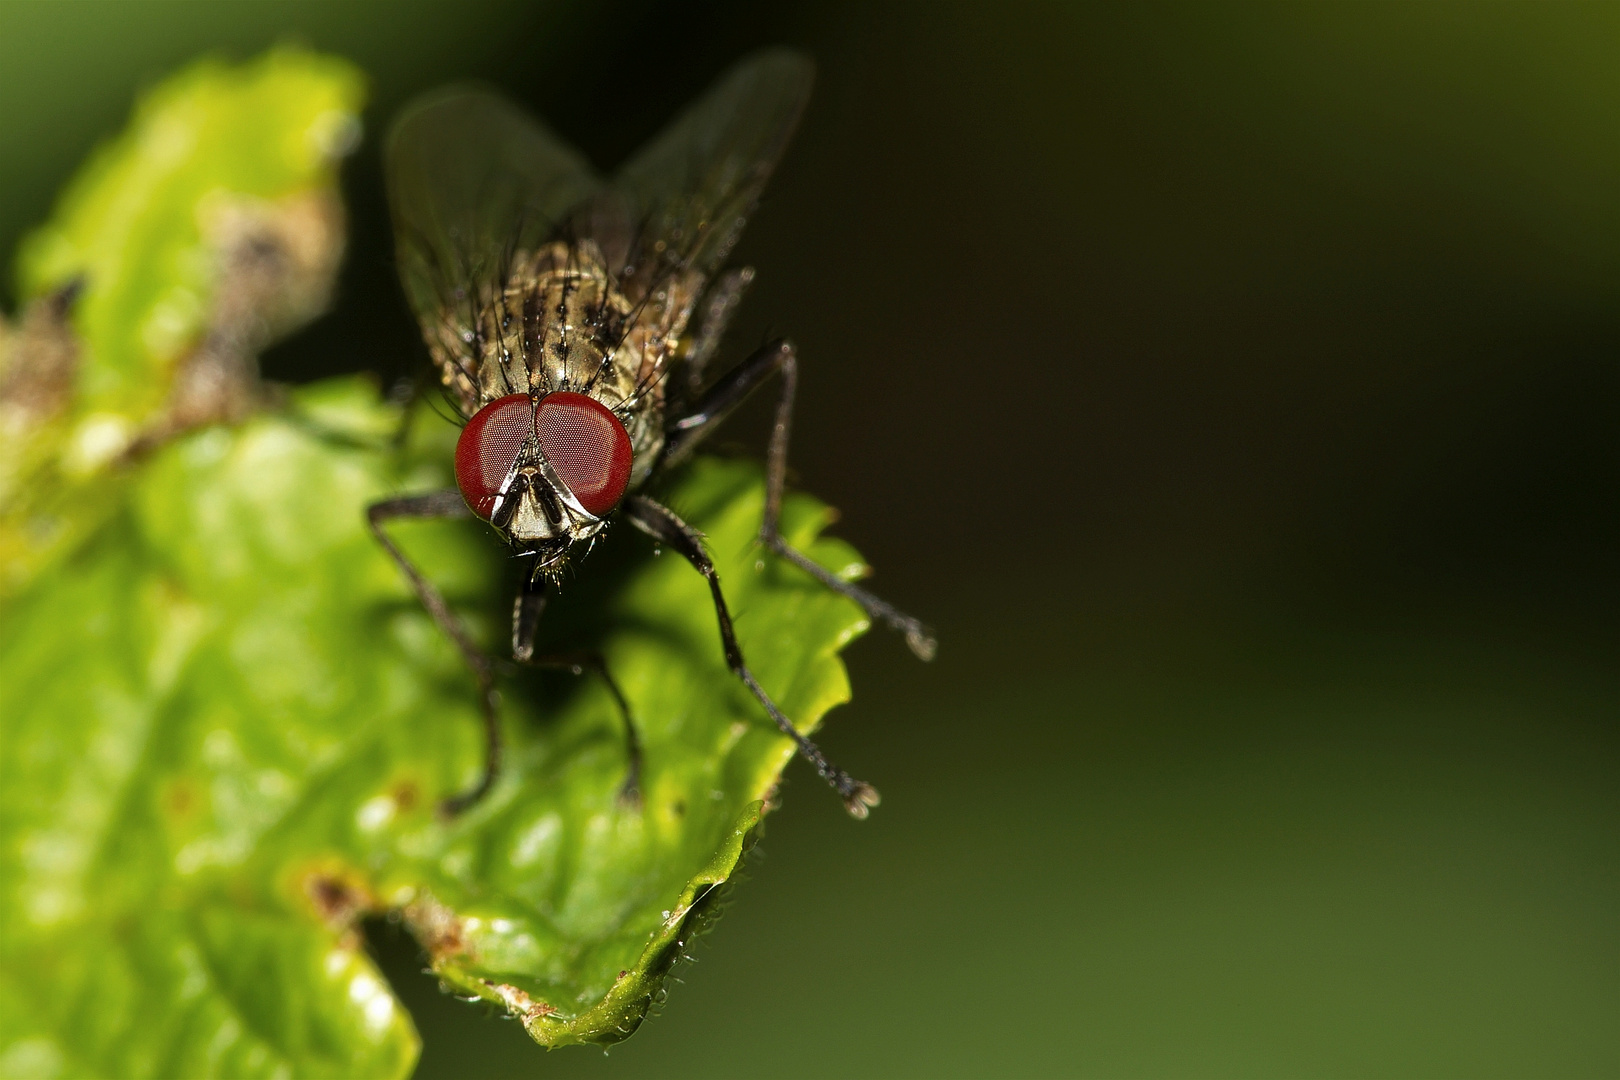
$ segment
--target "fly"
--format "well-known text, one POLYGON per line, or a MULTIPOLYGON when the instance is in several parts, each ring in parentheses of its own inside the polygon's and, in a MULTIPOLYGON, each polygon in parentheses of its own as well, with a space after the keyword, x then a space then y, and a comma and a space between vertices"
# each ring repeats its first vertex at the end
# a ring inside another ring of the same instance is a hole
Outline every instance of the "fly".
POLYGON ((644 492, 650 480, 684 461, 730 412, 773 374, 781 377, 781 393, 770 443, 761 543, 902 633, 918 657, 931 659, 935 639, 921 623, 815 563, 783 541, 778 526, 798 365, 793 344, 774 340, 711 381, 706 369, 754 271, 720 269, 790 138, 809 93, 813 66, 800 54, 769 50, 739 64, 604 184, 579 154, 509 102, 485 89, 449 88, 417 100, 395 123, 384 151, 401 278, 448 398, 464 422, 454 461, 457 489, 381 501, 368 508, 370 529, 406 575, 427 611, 459 648, 476 678, 487 744, 485 769, 474 787, 445 801, 452 814, 477 802, 496 782, 502 761, 492 660, 470 638, 437 589, 393 545, 383 526, 395 518, 476 516, 488 522, 526 563, 513 613, 512 656, 524 665, 596 672, 610 688, 624 721, 627 762, 622 797, 638 799, 642 752, 627 702, 598 654, 536 655, 533 644, 548 592, 561 569, 618 517, 684 557, 708 581, 727 666, 859 819, 879 802, 876 790, 831 764, 815 744, 798 732, 754 677, 737 642, 719 580, 698 532, 644 492))

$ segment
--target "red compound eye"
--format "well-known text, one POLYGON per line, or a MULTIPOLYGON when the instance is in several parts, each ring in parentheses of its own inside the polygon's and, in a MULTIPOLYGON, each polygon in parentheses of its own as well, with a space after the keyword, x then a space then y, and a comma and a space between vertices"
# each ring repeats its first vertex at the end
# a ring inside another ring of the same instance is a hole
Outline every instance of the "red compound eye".
POLYGON ((632 461, 631 443, 623 426, 609 409, 586 395, 569 392, 555 392, 542 399, 536 417, 536 430, 544 455, 580 504, 593 515, 602 516, 615 507, 628 485, 632 461))
POLYGON ((523 393, 499 398, 480 409, 466 425, 458 440, 455 458, 457 484, 469 506, 477 515, 487 520, 491 517, 497 495, 531 430, 532 407, 530 398, 523 393))

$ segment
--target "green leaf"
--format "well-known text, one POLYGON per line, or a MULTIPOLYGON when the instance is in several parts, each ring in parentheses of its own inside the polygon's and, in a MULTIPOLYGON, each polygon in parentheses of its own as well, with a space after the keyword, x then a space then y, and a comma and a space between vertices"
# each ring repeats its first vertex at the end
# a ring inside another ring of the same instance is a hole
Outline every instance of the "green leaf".
POLYGON ((19 292, 29 308, 20 328, 9 334, 0 322, 0 596, 17 588, 97 527, 126 475, 125 462, 143 443, 166 437, 198 411, 176 393, 189 362, 240 359, 252 375, 252 352, 324 310, 343 249, 343 211, 336 190, 336 165, 358 138, 363 79, 348 63, 295 49, 278 49, 245 66, 203 60, 157 86, 141 101, 126 132, 98 150, 61 196, 50 221, 25 239, 18 262, 19 292), (52 296, 77 287, 72 305, 51 303, 52 296), (251 261, 267 250, 275 261, 268 269, 251 261))
MULTIPOLYGON (((545 1046, 625 1038, 660 998, 665 974, 709 919, 757 830, 792 748, 725 667, 706 583, 682 560, 621 525, 582 563, 546 616, 542 644, 601 650, 628 698, 646 749, 641 805, 617 799, 626 764, 621 722, 608 692, 593 676, 511 675, 501 682, 507 769, 488 798, 452 822, 439 817, 437 802, 474 781, 484 755, 471 675, 363 525, 368 501, 446 485, 456 429, 422 411, 397 451, 391 437, 405 418, 364 379, 349 377, 293 391, 283 407, 177 434, 117 469, 90 524, 18 575, 0 623, 0 1075, 407 1075, 417 1054, 415 1031, 365 953, 356 922, 367 914, 397 913, 417 936, 446 987, 507 1008, 545 1046)), ((756 465, 699 458, 657 492, 706 534, 746 651, 764 685, 806 731, 849 694, 838 650, 867 625, 856 606, 756 548, 764 488, 756 465)), ((468 521, 400 523, 392 531, 493 652, 506 636, 514 571, 489 527, 468 521)), ((830 511, 796 495, 784 506, 784 534, 823 564, 853 577, 864 569, 850 547, 819 536, 830 511)), ((155 239, 88 282, 85 304, 106 281, 138 279, 155 239)), ((114 189, 135 175, 104 158, 94 166, 114 189)), ((81 385, 95 385, 103 349, 86 349, 81 385)), ((103 258, 93 229, 78 239, 81 251, 103 258)), ((121 325, 110 319, 96 333, 113 342, 121 325)), ((150 267, 158 295, 170 264, 150 267)), ((138 333, 130 305, 121 331, 138 333)))
MULTIPOLYGON (((503 708, 509 768, 491 797, 449 825, 434 806, 475 779, 482 755, 471 677, 362 526, 367 501, 443 480, 452 430, 444 425, 402 462, 354 443, 396 420, 361 379, 301 391, 301 413, 197 432, 162 450, 136 483, 130 505, 73 557, 38 580, 7 612, 0 633, 0 708, 7 748, 0 770, 6 922, 6 1042, 50 1050, 74 1072, 402 1072, 415 1052, 408 1021, 386 998, 352 928, 363 912, 401 910, 449 985, 508 1007, 543 1044, 616 1040, 633 1030, 744 852, 791 749, 726 671, 703 578, 622 530, 578 572, 602 577, 566 600, 553 636, 601 648, 631 701, 647 753, 641 807, 617 801, 625 763, 619 717, 602 686, 569 678, 509 684, 503 708)), ((808 727, 848 694, 837 649, 865 625, 860 612, 795 569, 756 560, 763 487, 754 465, 699 459, 666 493, 706 533, 761 680, 808 727)), ((401 540, 495 640, 510 583, 486 526, 464 521, 400 527, 401 540)), ((847 546, 817 538, 826 509, 800 496, 786 506, 787 534, 828 566, 859 569, 847 546)))

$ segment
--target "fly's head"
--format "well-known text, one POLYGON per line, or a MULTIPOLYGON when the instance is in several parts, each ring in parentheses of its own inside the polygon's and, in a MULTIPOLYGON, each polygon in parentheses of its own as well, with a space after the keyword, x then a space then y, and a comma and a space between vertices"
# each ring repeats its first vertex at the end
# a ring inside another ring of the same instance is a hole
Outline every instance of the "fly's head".
POLYGON ((559 567, 573 545, 597 535, 629 486, 633 457, 630 437, 614 413, 591 396, 564 391, 542 395, 512 394, 488 402, 470 419, 458 441, 455 464, 458 485, 472 512, 491 523, 517 550, 538 555, 540 570, 559 567))

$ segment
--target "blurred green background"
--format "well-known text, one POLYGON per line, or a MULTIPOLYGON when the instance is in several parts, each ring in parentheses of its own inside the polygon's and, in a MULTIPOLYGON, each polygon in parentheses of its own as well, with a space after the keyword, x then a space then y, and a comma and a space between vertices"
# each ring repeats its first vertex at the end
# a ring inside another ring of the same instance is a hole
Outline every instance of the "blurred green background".
MULTIPOLYGON (((839 530, 875 563, 879 591, 938 625, 942 655, 928 667, 876 632, 849 654, 857 700, 830 718, 829 753, 884 791, 883 809, 859 825, 799 766, 732 908, 655 1019, 613 1052, 536 1050, 515 1025, 440 995, 397 930, 373 927, 374 944, 424 1033, 420 1076, 1620 1076, 1620 615, 1620 7, 1602 6, 595 4, 459 3, 0 5, 0 247, 9 252, 91 147, 121 126, 136 90, 202 50, 243 57, 289 37, 357 60, 375 79, 366 145, 345 176, 354 236, 337 311, 266 358, 267 374, 291 381, 362 367, 403 376, 426 360, 394 282, 375 135, 408 95, 452 77, 482 77, 532 105, 603 167, 611 167, 736 57, 763 43, 794 43, 817 56, 822 80, 799 139, 737 254, 761 272, 730 345, 733 357, 771 331, 792 334, 806 358, 792 461, 804 485, 844 510, 839 530)), ((730 429, 738 445, 763 446, 764 402, 730 429)))

